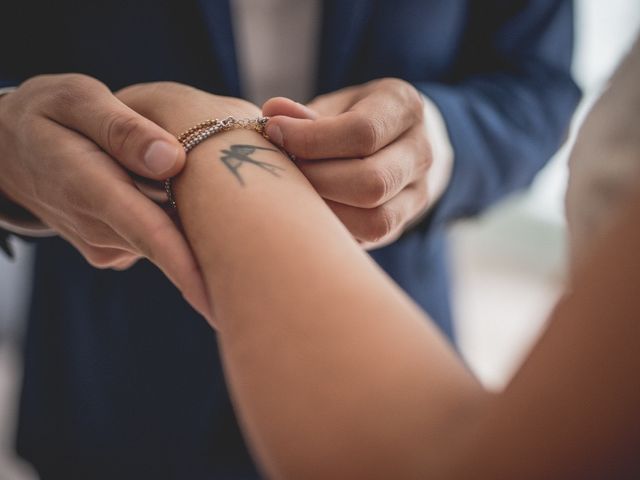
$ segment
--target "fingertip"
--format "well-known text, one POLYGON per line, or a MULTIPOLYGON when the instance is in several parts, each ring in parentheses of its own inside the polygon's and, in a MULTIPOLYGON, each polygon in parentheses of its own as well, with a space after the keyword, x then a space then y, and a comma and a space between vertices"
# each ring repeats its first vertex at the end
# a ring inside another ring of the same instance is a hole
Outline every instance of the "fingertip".
POLYGON ((281 110, 287 106, 288 104, 294 102, 286 97, 272 97, 264 102, 262 106, 262 111, 263 115, 268 116, 275 116, 280 114, 281 110))
POLYGON ((308 158, 312 152, 314 132, 313 127, 316 121, 309 119, 300 119, 283 116, 271 117, 266 127, 266 132, 272 142, 277 145, 285 149, 290 153, 302 158, 308 158))
POLYGON ((302 104, 294 101, 285 97, 274 97, 265 102, 262 108, 263 115, 268 117, 281 116, 285 116, 300 119, 316 119, 318 116, 317 112, 302 104))

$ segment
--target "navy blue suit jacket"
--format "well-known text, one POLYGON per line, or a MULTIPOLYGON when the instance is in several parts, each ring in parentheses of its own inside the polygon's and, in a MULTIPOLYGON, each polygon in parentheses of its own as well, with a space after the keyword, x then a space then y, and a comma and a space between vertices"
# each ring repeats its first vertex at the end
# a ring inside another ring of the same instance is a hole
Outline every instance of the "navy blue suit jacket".
MULTIPOLYGON (((18 446, 21 454, 36 465, 44 478, 106 478, 252 478, 256 474, 234 418, 219 362, 215 335, 152 264, 141 262, 125 273, 92 269, 64 240, 49 239, 38 242, 32 311, 26 339, 24 383, 20 407, 18 446)), ((560 144, 580 94, 570 76, 573 30, 570 0, 326 0, 324 7, 317 93, 386 76, 408 79, 436 103, 444 115, 455 151, 455 166, 450 186, 430 216, 393 245, 371 253, 374 259, 430 314, 448 336, 452 336, 443 227, 452 219, 474 214, 504 195, 526 185, 560 144)), ((152 0, 56 1, 20 0, 2 6, 0 85, 12 85, 39 73, 82 72, 102 80, 114 90, 138 82, 169 80, 186 83, 219 94, 241 96, 227 0, 152 0)))

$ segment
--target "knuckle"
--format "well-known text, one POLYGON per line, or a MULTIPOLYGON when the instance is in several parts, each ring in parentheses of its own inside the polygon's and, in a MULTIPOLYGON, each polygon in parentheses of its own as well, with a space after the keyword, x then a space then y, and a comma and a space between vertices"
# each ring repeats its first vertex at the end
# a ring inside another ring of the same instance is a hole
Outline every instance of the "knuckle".
POLYGON ((387 197, 392 189, 393 180, 391 175, 388 170, 376 165, 367 169, 365 175, 364 188, 362 192, 362 207, 369 208, 378 207, 387 197))
POLYGON ((402 81, 403 85, 397 89, 401 97, 403 104, 408 106, 408 112, 411 116, 413 123, 423 122, 424 118, 424 99, 421 93, 410 83, 402 81))
POLYGON ((353 135, 353 140, 360 154, 364 156, 368 156, 374 153, 378 150, 378 144, 381 137, 381 125, 373 119, 359 114, 354 120, 353 135))
MULTIPOLYGON (((33 99, 42 98, 42 92, 50 93, 52 76, 50 75, 40 74, 31 77, 20 84, 19 91, 24 92, 25 96, 33 99)), ((27 106, 37 102, 27 102, 27 106)))
POLYGON ((142 131, 143 127, 139 119, 119 113, 111 113, 106 115, 102 123, 101 129, 101 135, 108 151, 114 155, 118 156, 125 152, 128 146, 142 131))
POLYGON ((417 89, 412 86, 410 86, 412 92, 408 102, 410 106, 410 112, 412 115, 414 123, 420 123, 424 122, 424 113, 425 101, 421 93, 417 89))
POLYGON ((384 77, 379 80, 378 85, 384 88, 387 88, 393 90, 398 90, 405 87, 404 86, 408 83, 396 77, 384 77))
POLYGON ((417 137, 415 141, 413 149, 416 154, 418 158, 417 165, 417 172, 420 176, 425 173, 429 170, 432 165, 433 161, 433 152, 431 143, 429 139, 424 134, 417 137))
POLYGON ((378 89, 383 89, 388 92, 392 95, 395 95, 398 99, 407 98, 415 98, 414 94, 415 88, 411 84, 406 81, 399 78, 391 77, 387 77, 380 79, 377 85, 378 89))
POLYGON ((378 242, 382 240, 393 232, 398 224, 398 220, 397 216, 393 210, 385 206, 381 206, 373 209, 369 212, 369 221, 367 224, 364 241, 373 242, 378 242))
POLYGON ((83 102, 85 99, 84 95, 70 86, 64 84, 56 85, 56 88, 50 91, 50 98, 49 98, 51 106, 55 111, 59 111, 74 107, 76 105, 83 102))
POLYGON ((421 93, 417 89, 415 86, 408 82, 399 78, 385 78, 381 80, 383 87, 388 90, 398 104, 406 106, 406 110, 414 123, 422 120, 424 113, 424 100, 421 93))
POLYGON ((58 77, 54 87, 49 89, 50 101, 55 110, 59 111, 89 102, 91 93, 95 87, 97 81, 85 75, 79 74, 65 74, 58 77))
POLYGON ((99 82, 95 79, 87 75, 78 73, 67 73, 69 74, 64 74, 59 77, 59 82, 63 84, 68 86, 69 88, 81 90, 94 87, 99 82))

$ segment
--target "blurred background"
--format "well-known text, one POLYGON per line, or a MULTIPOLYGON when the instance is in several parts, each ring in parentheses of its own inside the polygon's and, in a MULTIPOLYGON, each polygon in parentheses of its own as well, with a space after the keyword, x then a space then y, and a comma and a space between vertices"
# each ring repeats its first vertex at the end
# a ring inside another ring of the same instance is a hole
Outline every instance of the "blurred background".
MULTIPOLYGON (((454 309, 461 352, 483 383, 489 387, 499 389, 505 384, 544 327, 545 320, 562 290, 564 280, 566 255, 566 232, 563 201, 567 178, 567 155, 572 139, 568 143, 538 177, 528 191, 509 198, 479 218, 458 223, 451 228, 454 289, 454 309)), ((10 261, 0 254, 0 480, 30 480, 35 477, 28 467, 17 460, 12 451, 21 372, 19 349, 29 297, 32 252, 28 245, 13 239, 17 259, 10 261)), ((574 74, 585 95, 573 122, 573 132, 640 30, 640 1, 634 0, 576 0, 576 52, 574 64, 574 74)))

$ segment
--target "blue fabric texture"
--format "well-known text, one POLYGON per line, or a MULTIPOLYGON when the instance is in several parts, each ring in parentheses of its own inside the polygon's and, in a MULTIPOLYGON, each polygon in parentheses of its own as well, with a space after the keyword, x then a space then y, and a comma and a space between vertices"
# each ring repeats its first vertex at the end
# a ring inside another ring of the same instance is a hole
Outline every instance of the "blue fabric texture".
MULTIPOLYGON (((25 343, 24 383, 20 405, 18 452, 35 465, 43 479, 171 479, 254 478, 258 476, 239 431, 225 385, 214 333, 154 266, 144 261, 125 272, 93 270, 66 242, 55 238, 38 240, 33 305, 25 343)), ((372 257, 422 306, 451 339, 452 334, 444 227, 453 219, 475 214, 503 196, 527 185, 562 142, 580 94, 570 75, 573 34, 571 1, 564 0, 352 0, 325 0, 324 4, 317 93, 324 92, 386 76, 404 78, 434 100, 443 113, 456 153, 452 182, 438 205, 426 219, 391 246, 372 252, 372 257)), ((5 45, 0 66, 0 85, 10 85, 42 73, 81 72, 98 78, 114 89, 141 82, 168 80, 186 83, 218 94, 243 95, 236 66, 228 0, 56 0, 21 0, 4 5, 0 44, 5 45)))

